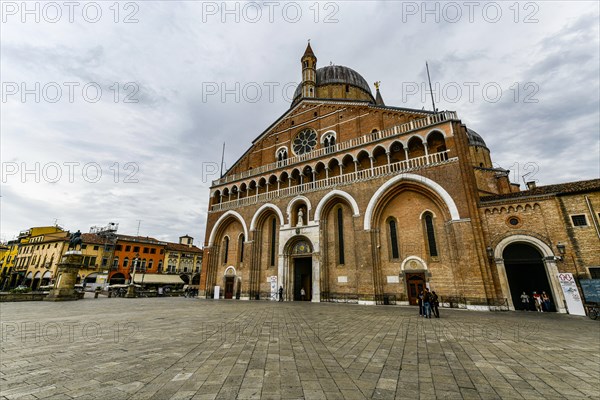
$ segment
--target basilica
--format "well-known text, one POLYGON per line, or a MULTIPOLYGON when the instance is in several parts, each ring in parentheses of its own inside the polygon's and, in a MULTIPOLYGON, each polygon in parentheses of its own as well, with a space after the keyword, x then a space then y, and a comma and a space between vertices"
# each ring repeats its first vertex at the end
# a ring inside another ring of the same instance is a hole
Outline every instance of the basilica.
POLYGON ((481 135, 463 123, 456 112, 420 110, 386 105, 376 83, 374 95, 365 78, 349 67, 334 65, 317 68, 317 58, 309 44, 300 60, 302 78, 289 109, 254 139, 250 147, 221 178, 211 184, 200 288, 200 294, 209 298, 248 300, 278 300, 281 287, 284 301, 353 302, 364 304, 416 304, 418 294, 425 286, 437 292, 444 306, 458 304, 471 309, 520 309, 520 293, 547 292, 556 312, 567 312, 558 276, 565 271, 579 278, 600 278, 600 179, 537 187, 533 181, 523 188, 509 181, 509 171, 493 167, 490 151, 481 135))

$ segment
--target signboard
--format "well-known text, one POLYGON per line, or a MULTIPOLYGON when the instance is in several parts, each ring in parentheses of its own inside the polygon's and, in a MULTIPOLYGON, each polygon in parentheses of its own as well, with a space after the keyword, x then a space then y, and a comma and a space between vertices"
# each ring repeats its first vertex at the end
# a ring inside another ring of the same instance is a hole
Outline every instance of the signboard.
POLYGON ((277 280, 277 276, 270 276, 268 279, 269 283, 270 281, 271 295, 271 300, 273 301, 277 301, 278 299, 278 293, 277 280))
POLYGON ((219 299, 220 295, 220 286, 215 286, 214 289, 214 299, 219 299))
POLYGON ((559 273, 558 278, 563 291, 566 302, 567 307, 569 314, 585 316, 586 314, 584 309, 582 300, 574 278, 571 273, 559 273))
POLYGON ((579 282, 582 290, 584 299, 586 303, 600 303, 600 279, 581 279, 579 282))

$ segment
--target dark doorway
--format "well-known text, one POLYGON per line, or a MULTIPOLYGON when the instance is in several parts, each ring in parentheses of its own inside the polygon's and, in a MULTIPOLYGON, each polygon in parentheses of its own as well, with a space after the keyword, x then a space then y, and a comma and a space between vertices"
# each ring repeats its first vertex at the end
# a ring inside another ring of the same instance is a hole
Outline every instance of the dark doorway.
POLYGON ((227 299, 231 299, 233 298, 235 277, 226 277, 225 280, 225 289, 224 298, 227 299))
POLYGON ((420 292, 424 290, 425 286, 425 278, 424 273, 406 273, 406 278, 408 289, 408 299, 410 305, 418 305, 418 296, 420 292))
MULTIPOLYGON (((543 260, 543 256, 538 250, 530 245, 522 243, 515 243, 507 246, 503 252, 504 263, 513 304, 517 310, 521 310, 526 309, 521 302, 521 295, 524 291, 530 298, 528 309, 535 310, 535 305, 532 296, 534 290, 540 295, 544 290, 550 299, 553 306, 554 302, 543 260)), ((555 311, 553 307, 550 311, 555 311)))
POLYGON ((125 278, 124 274, 120 273, 116 273, 109 279, 109 283, 110 285, 119 284, 124 284, 125 282, 125 278))
POLYGON ((294 301, 310 301, 312 297, 312 257, 303 257, 301 258, 294 258, 294 301), (303 287, 305 295, 303 300, 301 293, 303 287))

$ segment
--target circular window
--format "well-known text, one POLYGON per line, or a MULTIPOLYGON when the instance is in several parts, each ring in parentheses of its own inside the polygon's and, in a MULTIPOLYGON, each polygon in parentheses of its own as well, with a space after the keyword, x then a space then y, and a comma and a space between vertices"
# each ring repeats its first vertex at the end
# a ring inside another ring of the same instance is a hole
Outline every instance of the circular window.
POLYGON ((317 143, 317 136, 316 132, 311 129, 305 129, 299 133, 293 141, 293 150, 296 155, 301 155, 309 152, 313 150, 317 143))
POLYGON ((512 217, 508 219, 508 223, 513 226, 516 226, 520 224, 520 220, 516 217, 512 217))

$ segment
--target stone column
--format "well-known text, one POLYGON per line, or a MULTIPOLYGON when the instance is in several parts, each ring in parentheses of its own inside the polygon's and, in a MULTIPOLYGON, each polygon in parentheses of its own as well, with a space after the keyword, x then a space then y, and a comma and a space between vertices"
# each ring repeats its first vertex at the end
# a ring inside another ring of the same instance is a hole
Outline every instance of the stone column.
POLYGON ((80 251, 67 251, 58 265, 57 280, 53 288, 44 300, 47 301, 69 301, 78 300, 79 296, 74 288, 78 273, 82 265, 83 257, 80 251))

